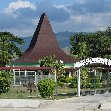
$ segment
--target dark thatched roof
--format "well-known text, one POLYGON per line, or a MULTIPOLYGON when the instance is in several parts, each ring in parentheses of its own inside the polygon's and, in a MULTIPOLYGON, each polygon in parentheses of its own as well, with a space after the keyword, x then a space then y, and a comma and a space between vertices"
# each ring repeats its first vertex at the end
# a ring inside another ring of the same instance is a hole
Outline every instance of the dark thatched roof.
POLYGON ((63 50, 61 50, 53 32, 52 28, 48 20, 48 18, 46 14, 47 13, 44 13, 42 14, 37 27, 34 34, 28 49, 26 51, 22 56, 15 61, 16 62, 30 62, 39 61, 37 60, 41 59, 46 56, 55 55, 57 60, 61 60, 65 63, 73 63, 79 60, 77 59, 72 58, 67 55, 66 54, 63 50))

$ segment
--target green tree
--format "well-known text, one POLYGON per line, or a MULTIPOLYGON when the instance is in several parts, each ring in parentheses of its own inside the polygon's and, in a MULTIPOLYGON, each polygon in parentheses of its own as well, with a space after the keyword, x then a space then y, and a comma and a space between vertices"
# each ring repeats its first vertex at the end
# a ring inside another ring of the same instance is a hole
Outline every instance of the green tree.
POLYGON ((11 84, 12 78, 12 73, 9 71, 0 71, 0 95, 3 93, 8 92, 11 84))
POLYGON ((18 47, 17 46, 18 43, 20 45, 24 43, 22 39, 17 37, 18 36, 15 36, 9 32, 0 32, 0 66, 4 66, 8 63, 10 63, 11 59, 15 57, 15 55, 16 55, 20 56, 22 53, 18 47))
POLYGON ((78 43, 78 47, 77 45, 78 49, 78 56, 80 59, 84 59, 87 58, 88 54, 88 50, 87 43, 85 42, 82 42, 78 43))
POLYGON ((89 76, 88 73, 88 69, 84 67, 81 69, 81 84, 82 88, 86 88, 89 76))
MULTIPOLYGON (((53 55, 51 56, 47 56, 40 60, 40 66, 45 66, 54 68, 55 69, 56 69, 57 76, 63 75, 65 73, 64 64, 62 63, 57 61, 55 56, 53 55)), ((52 68, 52 74, 54 71, 52 68)))
POLYGON ((105 33, 107 36, 111 36, 111 27, 107 27, 105 33))
POLYGON ((87 58, 88 54, 88 49, 89 51, 88 46, 88 45, 86 41, 87 39, 87 34, 85 34, 81 32, 82 33, 75 34, 75 35, 70 37, 70 46, 71 44, 70 50, 73 55, 77 55, 78 58, 83 59, 87 58))
POLYGON ((89 49, 89 57, 103 57, 108 53, 106 53, 110 47, 111 41, 110 37, 103 32, 101 31, 100 31, 93 33, 89 33, 88 36, 87 41, 89 49))
POLYGON ((84 59, 90 57, 102 57, 102 58, 106 57, 110 58, 111 56, 111 28, 109 27, 108 29, 104 31, 100 31, 92 33, 79 33, 74 35, 70 37, 70 46, 71 44, 70 50, 73 55, 77 55, 80 59, 84 59))
POLYGON ((57 86, 57 81, 58 77, 59 77, 65 73, 64 65, 61 61, 57 61, 55 56, 53 55, 51 56, 47 56, 40 60, 40 66, 46 66, 54 68, 53 70, 52 68, 52 72, 53 74, 56 70, 56 97, 58 94, 57 88, 58 84, 57 86))

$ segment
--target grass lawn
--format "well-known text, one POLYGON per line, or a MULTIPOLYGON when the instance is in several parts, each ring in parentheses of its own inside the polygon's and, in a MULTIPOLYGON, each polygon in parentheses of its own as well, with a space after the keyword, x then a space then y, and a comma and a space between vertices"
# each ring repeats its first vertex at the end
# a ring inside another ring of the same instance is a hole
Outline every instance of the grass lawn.
MULTIPOLYGON (((10 90, 8 92, 4 93, 3 92, 0 96, 1 99, 27 99, 32 97, 33 98, 40 98, 39 91, 38 90, 34 91, 30 94, 29 90, 26 89, 28 88, 21 86, 15 86, 17 87, 11 86, 10 90)), ((71 95, 70 94, 75 92, 76 90, 73 89, 75 88, 60 88, 59 86, 58 91, 58 97, 57 98, 62 98, 71 97, 71 95), (65 95, 66 93, 70 95, 65 95)), ((55 98, 56 100, 56 97, 54 97, 55 98)))
POLYGON ((30 95, 29 89, 28 91, 26 87, 19 86, 13 87, 15 86, 11 86, 10 90, 8 92, 4 93, 3 92, 0 96, 0 98, 2 98, 6 99, 4 98, 9 99, 25 99, 29 97, 29 96, 37 96, 38 95, 38 91, 32 92, 32 94, 30 95))
MULTIPOLYGON (((29 90, 26 89, 28 88, 21 86, 15 86, 17 87, 11 86, 9 91, 0 95, 0 98, 3 99, 28 99, 28 98, 32 99, 30 98, 34 99, 39 98, 40 99, 41 98, 39 94, 39 91, 38 90, 34 91, 30 94, 29 90)), ((58 96, 56 96, 56 90, 55 93, 55 97, 54 95, 53 99, 62 99, 76 96, 77 92, 77 89, 76 88, 62 87, 58 87, 57 93, 58 91, 58 96)), ((81 89, 81 92, 89 91, 93 91, 95 90, 87 89, 81 89)))

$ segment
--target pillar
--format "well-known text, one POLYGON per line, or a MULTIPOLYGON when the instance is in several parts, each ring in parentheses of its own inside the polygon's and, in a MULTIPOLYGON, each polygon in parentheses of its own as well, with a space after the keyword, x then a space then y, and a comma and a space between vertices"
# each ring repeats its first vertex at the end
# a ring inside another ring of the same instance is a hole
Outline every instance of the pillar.
POLYGON ((48 78, 51 78, 51 75, 49 70, 48 78))
POLYGON ((27 76, 27 71, 25 69, 25 79, 27 76))
POLYGON ((71 77, 71 70, 69 73, 69 77, 71 77))
POLYGON ((108 93, 109 85, 109 67, 107 70, 107 91, 108 93))
POLYGON ((15 87, 15 70, 13 70, 14 76, 13 80, 14 78, 14 84, 13 84, 15 87))
POLYGON ((58 89, 57 80, 57 76, 56 72, 57 73, 55 68, 55 76, 56 88, 56 96, 58 96, 58 89))
POLYGON ((19 72, 19 77, 20 81, 19 83, 21 86, 21 77, 20 72, 22 71, 18 70, 19 72))
POLYGON ((79 98, 80 94, 80 69, 78 69, 77 74, 77 95, 79 98))
POLYGON ((57 80, 57 78, 56 75, 57 77, 56 72, 56 68, 55 70, 55 83, 57 80))
POLYGON ((94 69, 94 91, 96 95, 96 69, 94 69))
POLYGON ((35 70, 35 86, 37 83, 37 72, 35 70))

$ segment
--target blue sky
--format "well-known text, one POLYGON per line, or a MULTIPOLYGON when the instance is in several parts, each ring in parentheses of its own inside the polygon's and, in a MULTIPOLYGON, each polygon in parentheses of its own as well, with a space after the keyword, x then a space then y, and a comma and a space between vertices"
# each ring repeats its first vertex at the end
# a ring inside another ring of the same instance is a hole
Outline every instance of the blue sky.
POLYGON ((1 1, 0 6, 0 31, 9 31, 14 34, 18 36, 32 36, 38 23, 40 16, 43 12, 46 12, 48 16, 54 32, 68 31, 75 32, 85 31, 86 32, 91 32, 100 30, 104 30, 108 27, 111 26, 111 0, 0 0, 1 1))

